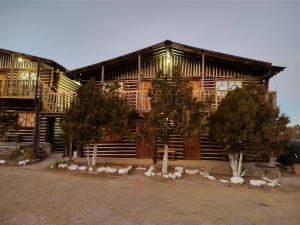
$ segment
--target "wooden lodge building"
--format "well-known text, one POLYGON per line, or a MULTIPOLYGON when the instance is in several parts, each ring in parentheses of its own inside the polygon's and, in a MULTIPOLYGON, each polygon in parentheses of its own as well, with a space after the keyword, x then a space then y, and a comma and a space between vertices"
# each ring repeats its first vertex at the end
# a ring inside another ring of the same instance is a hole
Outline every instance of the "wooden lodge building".
MULTIPOLYGON (((179 66, 183 75, 189 78, 194 91, 194 96, 202 100, 209 97, 213 98, 212 110, 216 109, 219 103, 229 90, 246 85, 250 81, 263 83, 268 88, 269 79, 284 69, 283 67, 274 66, 270 63, 226 54, 188 46, 167 40, 161 43, 112 59, 88 66, 69 71, 62 66, 52 60, 0 49, 0 102, 4 102, 6 109, 14 110, 19 113, 19 130, 7 135, 7 141, 17 140, 24 141, 48 142, 52 144, 52 151, 62 151, 64 147, 60 139, 62 133, 59 122, 63 117, 65 111, 74 97, 77 87, 93 77, 99 82, 110 82, 116 80, 121 84, 121 92, 128 102, 139 115, 145 114, 151 110, 149 99, 147 95, 148 90, 151 86, 151 81, 159 71, 171 74, 173 66, 179 66)), ((176 149, 175 156, 178 159, 224 159, 221 148, 203 132, 200 139, 184 140, 179 136, 171 137, 170 148, 176 149)), ((143 142, 137 143, 132 140, 125 139, 118 142, 99 143, 97 155, 101 157, 118 157, 151 158, 151 146, 143 142)), ((276 93, 270 92, 270 100, 276 105, 276 93)), ((87 146, 84 150, 84 154, 91 154, 92 146, 87 146)), ((131 129, 137 130, 134 124, 131 129)))

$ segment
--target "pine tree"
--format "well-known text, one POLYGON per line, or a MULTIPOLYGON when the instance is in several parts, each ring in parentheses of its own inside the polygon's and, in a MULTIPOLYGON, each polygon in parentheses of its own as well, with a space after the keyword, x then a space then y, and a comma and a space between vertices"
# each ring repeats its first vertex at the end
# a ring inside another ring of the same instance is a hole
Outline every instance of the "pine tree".
POLYGON ((189 79, 183 77, 178 68, 174 68, 172 75, 160 73, 157 76, 152 82, 152 86, 148 93, 150 98, 151 110, 148 116, 147 124, 154 138, 159 137, 164 145, 163 172, 164 174, 167 173, 168 147, 169 141, 172 135, 180 135, 184 137, 199 134, 202 116, 201 109, 202 104, 197 99, 193 97, 193 91, 189 81, 189 79))
POLYGON ((246 88, 257 103, 258 109, 256 117, 255 132, 251 140, 251 146, 258 152, 257 157, 262 158, 266 161, 268 161, 273 157, 277 157, 286 149, 288 141, 290 140, 292 134, 292 130, 287 126, 289 122, 289 118, 285 115, 280 113, 280 109, 272 104, 267 98, 268 92, 266 88, 262 85, 251 83, 246 88))
MULTIPOLYGON (((93 156, 91 166, 95 166, 96 160, 97 147, 96 143, 109 136, 116 135, 122 136, 128 133, 128 120, 131 110, 125 99, 120 96, 119 90, 119 85, 117 82, 111 83, 105 83, 96 85, 96 81, 92 79, 87 82, 88 83, 79 88, 76 100, 72 103, 71 107, 66 114, 65 122, 64 126, 65 138, 68 143, 70 143, 70 148, 72 147, 72 143, 75 143, 77 147, 81 148, 83 146, 87 144, 94 143, 93 156)), ((90 166, 90 161, 88 156, 88 162, 90 166)))
POLYGON ((243 152, 247 151, 247 152, 260 158, 263 156, 267 161, 273 156, 275 157, 280 155, 284 151, 291 136, 291 131, 287 126, 289 120, 287 116, 280 114, 280 110, 267 101, 267 89, 263 86, 254 84, 250 84, 245 88, 237 89, 229 92, 221 102, 217 110, 211 116, 209 124, 209 133, 215 140, 223 146, 225 151, 228 153, 234 177, 240 177, 243 157, 243 152))
POLYGON ((241 147, 247 145, 253 136, 255 131, 256 119, 258 108, 257 104, 250 94, 245 88, 239 88, 232 91, 229 91, 226 96, 221 102, 216 111, 211 115, 209 123, 209 132, 212 137, 220 144, 224 147, 224 149, 228 154, 234 177, 240 177, 241 175, 243 153, 245 150, 245 148, 241 147))

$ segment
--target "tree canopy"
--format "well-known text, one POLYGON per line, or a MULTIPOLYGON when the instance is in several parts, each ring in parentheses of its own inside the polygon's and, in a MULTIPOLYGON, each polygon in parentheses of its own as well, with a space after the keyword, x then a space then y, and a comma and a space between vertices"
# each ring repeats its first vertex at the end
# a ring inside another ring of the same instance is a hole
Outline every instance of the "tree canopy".
POLYGON ((149 118, 148 123, 151 128, 153 133, 160 137, 163 143, 167 144, 171 135, 181 135, 184 137, 198 134, 200 128, 202 116, 201 108, 202 104, 197 99, 193 97, 193 90, 191 85, 189 79, 182 76, 178 68, 174 68, 171 76, 167 74, 158 73, 156 78, 152 80, 152 86, 149 90, 148 95, 150 98, 151 110, 149 114, 149 118))
POLYGON ((255 125, 257 110, 258 110, 257 105, 255 101, 247 90, 243 88, 239 89, 236 89, 232 91, 229 91, 225 98, 221 102, 217 109, 211 116, 209 124, 209 131, 211 136, 219 143, 224 147, 226 151, 231 152, 236 152, 242 149, 237 147, 242 144, 248 143, 252 136, 255 130, 255 125))
POLYGON ((255 152, 259 155, 256 156, 263 156, 267 159, 270 155, 277 156, 284 150, 291 136, 291 132, 287 125, 289 121, 288 117, 280 113, 280 110, 267 101, 267 89, 263 86, 254 84, 250 84, 245 88, 240 88, 229 92, 221 102, 217 110, 212 115, 210 119, 210 135, 216 139, 216 141, 223 145, 228 152, 245 150, 255 152), (246 148, 238 148, 238 146, 243 146, 246 148))
POLYGON ((94 143, 101 140, 103 138, 112 135, 125 135, 128 131, 128 120, 131 109, 124 98, 120 96, 119 90, 119 85, 117 82, 111 83, 102 83, 97 85, 95 80, 90 80, 84 85, 80 87, 77 93, 77 97, 74 102, 72 102, 70 109, 66 112, 64 125, 63 125, 65 136, 65 141, 69 143, 71 142, 80 147, 88 143, 94 143))

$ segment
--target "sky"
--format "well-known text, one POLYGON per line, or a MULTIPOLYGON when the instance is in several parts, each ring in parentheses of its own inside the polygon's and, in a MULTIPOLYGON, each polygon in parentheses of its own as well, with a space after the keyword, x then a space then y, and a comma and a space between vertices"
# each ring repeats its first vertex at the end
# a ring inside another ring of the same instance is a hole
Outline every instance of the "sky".
POLYGON ((20 0, 0 0, 0 48, 8 49, 51 59, 61 64, 70 70, 95 63, 131 52, 168 39, 177 42, 197 47, 260 60, 270 62, 274 65, 287 67, 284 71, 271 79, 269 89, 277 92, 277 98, 281 111, 289 116, 291 120, 290 125, 300 124, 300 1, 223 1, 114 1, 75 1, 71 0, 59 1, 52 1, 38 0, 34 1, 20 0))

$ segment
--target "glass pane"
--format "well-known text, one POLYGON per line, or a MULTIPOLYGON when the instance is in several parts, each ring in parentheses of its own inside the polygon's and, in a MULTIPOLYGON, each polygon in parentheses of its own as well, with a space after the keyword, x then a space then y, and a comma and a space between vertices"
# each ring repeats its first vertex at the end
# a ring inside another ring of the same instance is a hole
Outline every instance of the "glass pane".
POLYGON ((30 77, 29 72, 30 71, 20 71, 19 78, 21 80, 29 80, 30 77))

